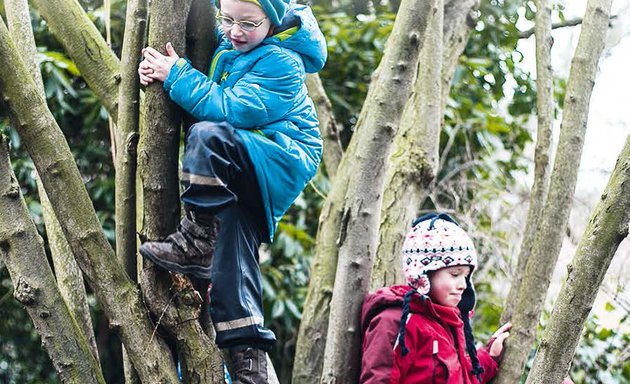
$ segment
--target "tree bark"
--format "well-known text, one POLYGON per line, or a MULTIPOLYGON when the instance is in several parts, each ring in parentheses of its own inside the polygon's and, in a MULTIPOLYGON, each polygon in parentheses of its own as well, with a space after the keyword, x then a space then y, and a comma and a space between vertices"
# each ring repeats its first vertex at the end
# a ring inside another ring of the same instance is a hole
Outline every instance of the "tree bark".
POLYGON ((79 68, 81 74, 108 112, 114 121, 117 121, 118 111, 118 90, 120 78, 119 70, 120 64, 118 59, 94 25, 89 19, 77 0, 31 0, 33 5, 41 14, 46 21, 51 31, 59 40, 68 54, 79 68))
MULTIPOLYGON (((97 347, 82 274, 76 262, 52 208, 39 176, 36 181, 41 203, 43 216, 51 254, 56 274, 57 282, 60 292, 75 320, 86 336, 98 364, 99 361, 97 347)), ((31 76, 35 83, 41 97, 45 100, 44 86, 41 74, 36 58, 36 49, 27 0, 10 0, 5 2, 5 8, 9 31, 31 76)))
POLYGON ((0 259, 5 263, 14 284, 14 296, 26 309, 42 339, 42 345, 47 351, 62 382, 79 384, 94 383, 105 383, 99 364, 84 333, 76 322, 72 321, 72 316, 57 287, 44 250, 43 242, 30 217, 11 167, 8 154, 8 144, 0 135, 0 213, 0 259))
POLYGON ((526 384, 560 383, 567 375, 585 322, 594 302, 605 275, 619 245, 628 235, 630 216, 630 135, 626 142, 599 203, 592 213, 587 227, 582 237, 574 259, 568 267, 568 275, 559 295, 527 380, 526 384))
POLYGON ((551 275, 559 254, 572 203, 587 123, 588 110, 599 59, 604 47, 604 41, 612 0, 589 0, 581 33, 575 55, 572 62, 565 100, 565 111, 560 134, 558 149, 551 178, 548 196, 543 211, 542 221, 538 229, 517 300, 513 318, 513 328, 496 382, 496 384, 518 383, 535 337, 535 332, 548 288, 551 275))
POLYGON ((442 61, 434 58, 443 56, 444 8, 443 0, 433 0, 429 3, 436 11, 429 16, 427 31, 418 66, 418 73, 413 92, 402 114, 400 131, 394 139, 394 152, 389 160, 385 182, 387 187, 384 191, 376 258, 372 272, 370 290, 402 282, 401 273, 400 250, 406 231, 420 206, 423 191, 436 176, 439 156, 439 142, 442 120, 442 61))
MULTIPOLYGON (((145 126, 141 136, 140 159, 140 174, 142 182, 143 206, 143 237, 150 240, 158 240, 164 238, 175 230, 180 218, 178 174, 178 156, 180 131, 182 112, 169 98, 162 88, 162 82, 148 86, 145 96, 145 126)), ((178 356, 187 382, 196 383, 218 382, 218 375, 223 373, 218 352, 213 342, 205 333, 199 322, 201 301, 190 299, 199 295, 186 278, 177 274, 170 274, 154 266, 148 266, 143 271, 143 281, 142 288, 153 315, 161 319, 160 323, 175 342, 178 356), (170 287, 176 287, 174 293, 170 287)), ((157 49, 163 49, 167 42, 171 42, 178 53, 184 54, 186 23, 193 0, 160 0, 152 2, 150 10, 149 45, 157 49)))
POLYGON ((323 161, 328 177, 332 180, 335 178, 343 153, 342 147, 339 134, 342 127, 336 120, 333 113, 331 103, 326 93, 320 78, 318 74, 308 74, 306 78, 306 84, 308 89, 309 95, 313 100, 316 108, 319 121, 321 134, 323 141, 323 161))
MULTIPOLYGON (((121 80, 118 93, 118 120, 116 133, 118 146, 116 153, 115 182, 116 253, 119 262, 131 280, 137 283, 137 264, 136 187, 137 152, 139 124, 140 86, 137 70, 141 57, 141 52, 144 42, 147 24, 148 0, 129 0, 127 4, 124 36, 121 55, 121 80)), ((123 345, 123 360, 125 380, 126 384, 138 383, 139 378, 123 345)))
MULTIPOLYGON (((356 161, 356 145, 360 135, 365 134, 358 130, 349 144, 338 168, 338 175, 333 180, 333 186, 320 213, 316 252, 312 262, 310 282, 297 341, 294 372, 292 381, 296 383, 317 383, 320 377, 323 361, 323 354, 330 311, 330 304, 337 266, 337 257, 339 230, 341 223, 341 210, 348 184, 348 175, 356 161)), ((449 76, 447 66, 443 66, 443 90, 449 87, 457 63, 457 59, 466 43, 471 24, 470 19, 471 10, 478 5, 478 0, 450 0, 445 6, 445 30, 444 35, 446 48, 444 54, 454 62, 449 76)), ((448 91, 443 97, 443 104, 445 104, 448 91)), ((368 137, 374 134, 367 132, 368 137)))
POLYGON ((118 332, 129 353, 142 380, 153 383, 174 383, 178 381, 174 365, 167 349, 159 339, 153 337, 153 326, 146 315, 146 311, 136 288, 116 261, 114 253, 103 233, 73 157, 63 135, 28 74, 6 29, 4 23, 0 23, 0 68, 12 68, 12 76, 0 76, 0 91, 14 124, 35 164, 63 230, 77 261, 108 317, 112 328, 118 332))
POLYGON ((524 271, 530 256, 536 233, 536 229, 541 221, 542 213, 549 184, 549 163, 552 135, 554 110, 553 75, 551 61, 551 50, 553 42, 551 31, 551 6, 549 0, 536 0, 536 54, 537 114, 538 124, 535 157, 534 182, 532 187, 525 230, 517 262, 516 271, 512 277, 512 282, 501 317, 500 324, 503 324, 511 320, 518 292, 520 288, 523 275, 520 271, 524 271))
POLYGON ((369 279, 376 247, 385 173, 385 164, 389 155, 392 141, 399 127, 401 113, 411 92, 416 75, 419 55, 425 39, 429 16, 437 12, 433 4, 406 1, 402 2, 392 33, 388 40, 386 51, 380 64, 360 116, 357 130, 353 136, 357 141, 356 152, 352 153, 352 171, 344 175, 341 169, 337 177, 349 179, 345 198, 341 201, 342 211, 340 233, 338 243, 338 263, 335 279, 340 284, 334 284, 323 364, 322 383, 354 383, 358 380, 361 340, 360 315, 363 298, 369 287, 369 279))

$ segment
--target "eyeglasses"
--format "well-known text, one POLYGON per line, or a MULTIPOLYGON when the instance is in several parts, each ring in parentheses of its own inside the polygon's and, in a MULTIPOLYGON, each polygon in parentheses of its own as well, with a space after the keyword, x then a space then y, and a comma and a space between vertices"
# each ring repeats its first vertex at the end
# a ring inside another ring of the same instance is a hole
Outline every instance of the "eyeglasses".
POLYGON ((228 16, 223 15, 218 11, 216 17, 216 18, 224 28, 231 28, 235 25, 238 25, 243 31, 250 32, 254 31, 257 28, 261 26, 264 21, 268 17, 265 17, 259 21, 255 22, 247 20, 236 20, 228 16))

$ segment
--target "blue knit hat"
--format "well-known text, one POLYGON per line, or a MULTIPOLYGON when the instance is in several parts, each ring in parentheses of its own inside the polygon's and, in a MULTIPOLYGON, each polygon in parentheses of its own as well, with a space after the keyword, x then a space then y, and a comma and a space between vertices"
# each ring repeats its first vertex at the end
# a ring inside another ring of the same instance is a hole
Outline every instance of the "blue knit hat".
MULTIPOLYGON (((289 7, 292 0, 237 0, 242 1, 253 3, 261 7, 267 16, 273 24, 277 26, 281 24, 284 17, 289 7)), ((220 0, 214 0, 215 6, 220 8, 220 0)))

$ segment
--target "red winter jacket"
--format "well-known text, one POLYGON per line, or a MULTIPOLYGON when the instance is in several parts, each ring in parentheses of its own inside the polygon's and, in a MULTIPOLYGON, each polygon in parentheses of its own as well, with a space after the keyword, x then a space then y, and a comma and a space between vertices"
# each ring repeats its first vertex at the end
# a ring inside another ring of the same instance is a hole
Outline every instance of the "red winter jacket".
MULTIPOLYGON (((410 353, 403 357, 397 344, 394 348, 399 330, 404 293, 410 290, 410 286, 395 286, 388 288, 383 288, 366 297, 362 310, 362 323, 363 339, 360 383, 367 384, 381 383, 402 384, 480 384, 475 376, 471 374, 472 365, 465 347, 465 339, 459 309, 435 304, 429 299, 422 303, 419 295, 413 295, 410 304, 410 312, 405 329, 405 343, 410 353), (456 335, 457 343, 453 342, 456 335)), ((486 349, 480 348, 476 352, 483 371, 481 384, 489 382, 497 373, 497 364, 490 356, 486 349)))

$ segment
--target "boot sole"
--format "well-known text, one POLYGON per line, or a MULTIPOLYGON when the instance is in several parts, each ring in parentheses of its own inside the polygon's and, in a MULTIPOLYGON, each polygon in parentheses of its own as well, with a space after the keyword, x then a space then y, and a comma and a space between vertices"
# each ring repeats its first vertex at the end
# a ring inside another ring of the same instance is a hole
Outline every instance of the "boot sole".
POLYGON ((205 267, 197 265, 180 265, 180 264, 161 259, 149 250, 145 249, 141 246, 139 250, 141 255, 145 258, 162 268, 166 270, 194 276, 198 278, 205 279, 211 279, 211 267, 205 267))

